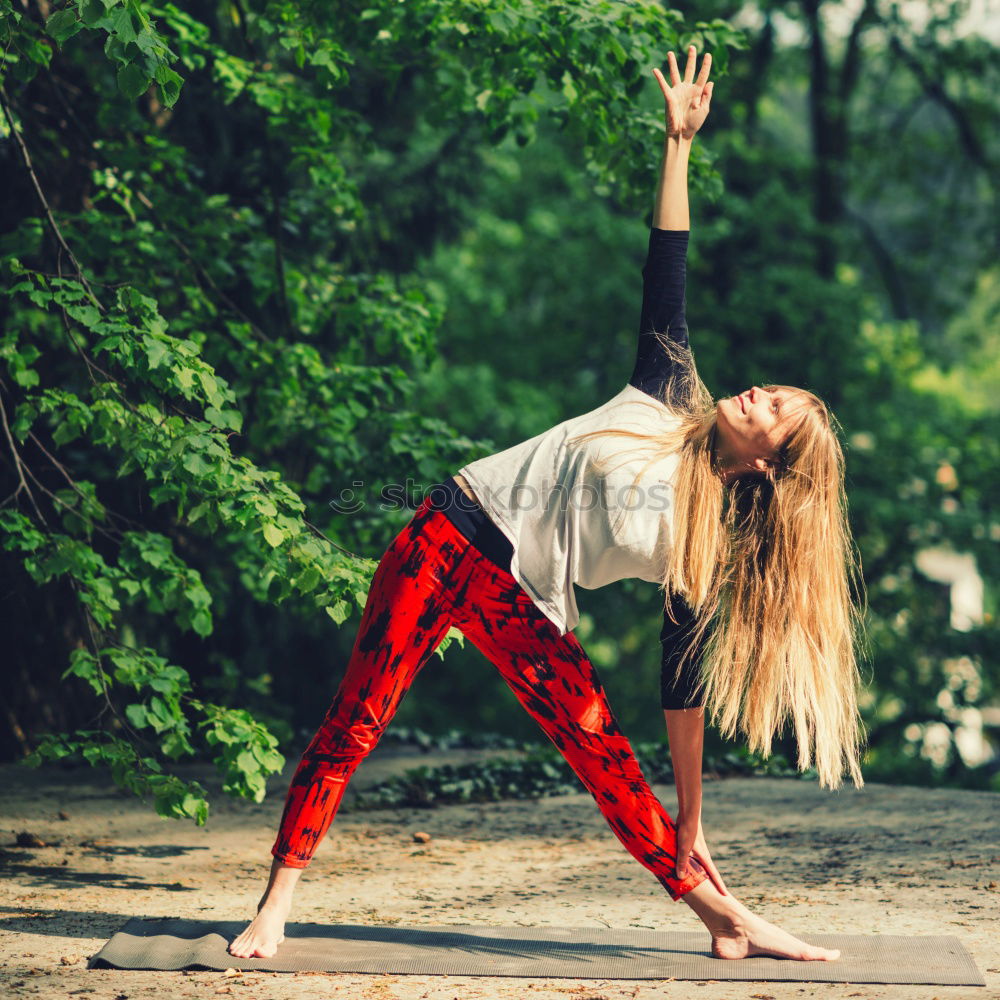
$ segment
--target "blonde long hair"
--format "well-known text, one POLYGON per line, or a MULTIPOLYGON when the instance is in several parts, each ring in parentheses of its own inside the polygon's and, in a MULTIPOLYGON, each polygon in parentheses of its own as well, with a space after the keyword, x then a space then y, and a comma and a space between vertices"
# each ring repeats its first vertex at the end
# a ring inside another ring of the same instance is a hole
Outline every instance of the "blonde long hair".
POLYGON ((774 737, 790 719, 797 742, 799 770, 816 767, 821 787, 839 788, 845 766, 856 787, 864 786, 858 759, 866 737, 857 706, 859 671, 854 646, 863 641, 864 595, 860 563, 848 526, 843 454, 830 412, 821 399, 807 390, 781 386, 801 395, 806 403, 778 452, 776 466, 764 475, 742 476, 725 485, 712 465, 717 431, 715 401, 699 377, 690 349, 656 334, 673 361, 673 375, 659 399, 681 419, 674 429, 653 436, 617 427, 581 434, 578 439, 614 434, 639 440, 638 449, 651 457, 635 479, 636 483, 650 465, 680 452, 673 506, 673 542, 661 586, 669 614, 672 593, 683 596, 696 616, 680 664, 693 654, 707 632, 700 668, 706 709, 724 737, 743 733, 751 750, 769 757, 774 737))

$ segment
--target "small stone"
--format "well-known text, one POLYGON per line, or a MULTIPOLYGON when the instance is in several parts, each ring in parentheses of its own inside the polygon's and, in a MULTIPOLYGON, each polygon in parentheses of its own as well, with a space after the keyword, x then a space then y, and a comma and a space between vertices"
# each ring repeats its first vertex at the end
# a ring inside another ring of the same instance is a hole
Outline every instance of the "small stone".
POLYGON ((75 964, 81 960, 81 956, 73 954, 60 957, 60 961, 62 965, 71 965, 75 964))
POLYGON ((63 810, 60 810, 57 815, 58 815, 58 819, 66 821, 70 819, 70 815, 63 810))
POLYGON ((432 838, 429 833, 422 831, 413 833, 413 840, 418 843, 424 844, 430 842, 432 838))
POLYGON ((16 845, 20 847, 27 847, 42 848, 47 846, 45 842, 34 833, 27 831, 23 831, 17 834, 16 841, 16 845))

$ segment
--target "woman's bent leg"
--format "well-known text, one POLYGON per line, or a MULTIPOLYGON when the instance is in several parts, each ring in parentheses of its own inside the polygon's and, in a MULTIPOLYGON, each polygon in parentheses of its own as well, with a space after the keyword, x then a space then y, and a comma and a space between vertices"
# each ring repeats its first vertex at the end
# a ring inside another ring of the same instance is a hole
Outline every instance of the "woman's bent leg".
POLYGON ((674 900, 683 899, 697 913, 711 933, 713 955, 731 960, 759 955, 817 961, 836 960, 840 952, 805 943, 753 913, 731 895, 722 896, 695 857, 689 859, 689 875, 683 880, 675 879, 676 826, 650 790, 609 707, 599 679, 578 641, 570 633, 562 637, 511 575, 487 562, 470 560, 455 602, 456 624, 470 640, 496 664, 518 698, 566 758, 595 799, 609 825, 629 852, 656 876, 674 900))
POLYGON ((456 625, 498 668, 511 689, 563 755, 593 797, 610 826, 629 853, 654 874, 675 901, 709 877, 695 857, 689 859, 689 873, 682 881, 675 878, 676 826, 646 782, 629 743, 617 724, 596 671, 572 633, 561 636, 555 625, 549 621, 512 576, 484 559, 477 561, 475 572, 488 575, 485 581, 476 580, 475 597, 466 606, 456 605, 456 625))

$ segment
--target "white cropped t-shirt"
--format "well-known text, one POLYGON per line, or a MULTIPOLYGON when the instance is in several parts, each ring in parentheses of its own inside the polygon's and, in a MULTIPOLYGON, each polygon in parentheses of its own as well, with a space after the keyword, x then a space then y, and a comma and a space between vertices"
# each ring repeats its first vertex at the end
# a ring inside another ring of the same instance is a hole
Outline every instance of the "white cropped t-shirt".
POLYGON ((574 437, 589 431, 619 427, 652 435, 677 427, 680 418, 664 404, 630 383, 604 404, 507 449, 464 465, 458 472, 467 479, 481 506, 513 545, 510 572, 563 635, 580 621, 573 585, 594 589, 627 577, 662 583, 671 543, 675 476, 679 459, 677 454, 656 460, 637 481, 636 476, 649 460, 648 444, 619 434, 574 442, 574 437))

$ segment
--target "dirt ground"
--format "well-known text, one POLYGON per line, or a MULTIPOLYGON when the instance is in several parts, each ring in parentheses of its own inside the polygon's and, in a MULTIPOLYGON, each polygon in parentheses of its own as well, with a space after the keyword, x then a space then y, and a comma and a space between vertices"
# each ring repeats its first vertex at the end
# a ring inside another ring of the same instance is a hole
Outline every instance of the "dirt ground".
MULTIPOLYGON (((553 1000, 688 1000, 730 1000, 855 997, 916 1000, 1000 997, 1000 797, 987 793, 878 785, 830 792, 794 779, 747 778, 706 781, 703 820, 710 847, 732 891, 755 911, 795 933, 840 932, 959 936, 989 984, 984 988, 786 983, 529 979, 288 973, 156 972, 86 969, 86 962, 130 917, 171 915, 204 920, 250 920, 265 882, 271 844, 294 759, 282 777, 273 777, 264 804, 237 802, 216 794, 207 826, 164 820, 90 769, 0 767, 0 995, 134 1000, 225 995, 252 1000, 346 997, 374 1000, 472 1000, 478 998, 553 1000), (27 829, 54 846, 15 848, 15 835, 27 829)), ((455 924, 702 929, 687 905, 671 902, 650 874, 623 851, 587 794, 526 802, 340 814, 299 884, 289 922, 455 924), (429 844, 414 842, 415 831, 431 833, 429 844)), ((380 747, 356 775, 357 788, 413 765, 470 759, 478 752, 427 755, 380 747)), ((218 791, 210 768, 185 768, 182 773, 218 791)), ((668 811, 674 812, 674 789, 657 788, 668 811)))

